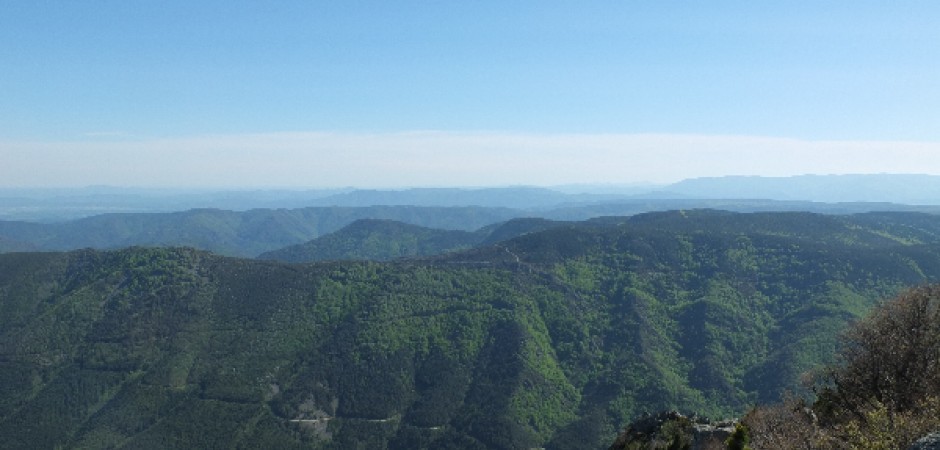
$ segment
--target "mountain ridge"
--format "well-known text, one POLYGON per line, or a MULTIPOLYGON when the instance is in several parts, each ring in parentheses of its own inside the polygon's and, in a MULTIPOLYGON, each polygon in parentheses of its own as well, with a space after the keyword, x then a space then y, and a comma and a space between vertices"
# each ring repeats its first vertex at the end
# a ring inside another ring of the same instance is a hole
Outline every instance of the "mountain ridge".
POLYGON ((289 262, 311 262, 333 260, 361 260, 384 261, 400 258, 416 258, 453 252, 495 243, 525 234, 558 226, 565 223, 537 218, 517 218, 485 226, 473 231, 435 229, 386 219, 360 219, 334 232, 301 244, 294 245, 261 254, 256 258, 289 262))
POLYGON ((430 228, 472 231, 512 219, 530 218, 534 220, 565 221, 578 221, 607 216, 626 216, 666 210, 707 208, 747 212, 774 211, 806 211, 831 214, 853 214, 875 211, 917 212, 940 213, 940 207, 884 204, 835 204, 746 200, 707 200, 638 200, 627 203, 610 203, 567 207, 539 212, 483 207, 422 207, 400 206, 346 207, 314 207, 294 209, 261 209, 238 211, 203 208, 177 212, 155 213, 111 213, 63 222, 41 223, 18 221, 0 221, 0 239, 9 242, 9 246, 0 246, 0 252, 21 249, 47 251, 60 251, 86 248, 111 249, 137 245, 190 246, 232 256, 252 257, 288 246, 299 244, 338 230, 358 219, 390 219, 430 228))
POLYGON ((13 253, 0 256, 0 436, 3 445, 153 448, 207 446, 348 448, 355 445, 377 448, 453 447, 464 448, 600 448, 610 443, 620 426, 647 411, 682 408, 714 417, 738 413, 755 402, 776 398, 796 385, 800 374, 831 357, 838 331, 878 302, 906 287, 940 279, 940 246, 931 217, 883 215, 851 217, 782 213, 741 214, 716 211, 678 211, 552 227, 474 249, 404 261, 291 264, 226 257, 187 248, 132 248, 111 251, 79 250, 67 253, 13 253))
POLYGON ((359 219, 338 230, 304 243, 260 254, 256 259, 292 262, 308 262, 332 260, 363 260, 384 261, 400 258, 432 255, 472 247, 481 240, 477 233, 460 230, 441 230, 384 219, 359 219))
MULTIPOLYGON (((895 203, 884 207, 900 209, 907 205, 940 205, 940 176, 899 174, 850 174, 846 175, 802 175, 785 177, 735 176, 691 178, 667 185, 576 185, 549 187, 527 186, 503 187, 461 187, 377 189, 346 188, 294 190, 282 189, 204 190, 95 187, 76 189, 30 189, 0 188, 0 219, 50 223, 108 213, 175 212, 198 208, 209 208, 243 211, 254 209, 294 209, 310 207, 429 206, 449 207, 454 206, 505 207, 558 219, 582 220, 588 217, 561 217, 550 211, 615 204, 634 205, 632 210, 622 209, 616 214, 649 211, 651 206, 639 207, 644 203, 672 200, 698 201, 696 206, 675 204, 671 207, 660 205, 653 209, 671 209, 687 207, 723 207, 716 200, 725 200, 724 209, 740 209, 757 199, 777 202, 776 207, 791 210, 798 208, 820 210, 821 206, 812 203, 895 203)), ((857 205, 847 212, 861 212, 857 205)))
POLYGON ((465 229, 471 230, 517 216, 516 211, 498 208, 458 207, 446 208, 434 207, 376 206, 359 208, 331 207, 315 207, 287 210, 253 210, 241 212, 206 208, 170 213, 117 213, 95 216, 62 223, 44 224, 24 222, 0 222, 0 236, 13 241, 28 243, 40 250, 69 250, 88 247, 102 249, 111 249, 137 245, 191 246, 227 255, 253 257, 263 252, 305 242, 320 235, 335 231, 359 218, 387 218, 440 228, 465 229))
POLYGON ((921 174, 846 174, 844 175, 804 175, 785 177, 740 176, 706 177, 688 179, 666 186, 663 190, 672 191, 680 195, 695 198, 756 198, 761 199, 811 201, 836 203, 855 202, 889 202, 905 204, 940 204, 940 176, 921 174))

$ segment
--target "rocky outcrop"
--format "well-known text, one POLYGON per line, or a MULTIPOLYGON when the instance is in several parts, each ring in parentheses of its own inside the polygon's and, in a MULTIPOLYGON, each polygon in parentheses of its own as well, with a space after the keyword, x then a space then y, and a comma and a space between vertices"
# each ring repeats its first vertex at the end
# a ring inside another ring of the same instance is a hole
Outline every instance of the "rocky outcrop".
POLYGON ((662 449, 701 450, 724 449, 726 441, 735 428, 736 421, 711 422, 705 419, 685 416, 675 411, 669 411, 645 417, 632 423, 618 437, 609 450, 629 450, 640 449, 657 450, 662 449))
POLYGON ((910 446, 908 450, 940 450, 940 431, 937 431, 926 436, 917 441, 910 446))

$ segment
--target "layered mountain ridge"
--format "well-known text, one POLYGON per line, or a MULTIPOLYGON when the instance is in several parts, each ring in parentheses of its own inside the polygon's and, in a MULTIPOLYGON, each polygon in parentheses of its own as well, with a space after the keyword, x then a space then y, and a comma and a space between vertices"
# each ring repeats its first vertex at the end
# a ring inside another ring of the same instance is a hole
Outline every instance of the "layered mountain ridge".
POLYGON ((906 287, 940 279, 940 227, 931 215, 890 213, 832 216, 803 213, 736 213, 696 210, 597 219, 578 223, 533 222, 502 239, 450 253, 384 263, 367 261, 296 264, 225 257, 186 248, 133 248, 111 251, 82 250, 65 253, 10 253, 0 258, 0 446, 156 448, 208 447, 351 448, 602 448, 610 443, 620 426, 647 411, 678 409, 716 417, 737 414, 755 402, 776 400, 784 390, 798 388, 799 376, 831 358, 838 331, 880 300, 906 287))

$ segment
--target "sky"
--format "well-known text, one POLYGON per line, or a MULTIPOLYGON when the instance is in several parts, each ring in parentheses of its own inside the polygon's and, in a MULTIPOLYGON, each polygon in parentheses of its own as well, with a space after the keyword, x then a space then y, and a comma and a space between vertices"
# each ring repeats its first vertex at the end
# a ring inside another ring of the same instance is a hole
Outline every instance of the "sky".
POLYGON ((784 176, 811 173, 940 173, 940 3, 929 1, 604 1, 214 1, 88 1, 0 0, 0 187, 108 185, 162 187, 376 187, 666 183, 699 176, 746 175, 784 176))

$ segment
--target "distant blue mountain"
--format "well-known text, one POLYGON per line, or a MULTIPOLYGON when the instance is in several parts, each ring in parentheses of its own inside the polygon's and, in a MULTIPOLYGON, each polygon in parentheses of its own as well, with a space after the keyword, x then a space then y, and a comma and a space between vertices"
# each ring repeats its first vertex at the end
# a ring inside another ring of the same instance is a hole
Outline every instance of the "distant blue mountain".
MULTIPOLYGON (((530 215, 568 219, 581 219, 592 215, 559 216, 548 211, 603 207, 612 204, 631 205, 627 208, 615 208, 617 214, 632 213, 662 209, 660 204, 680 200, 762 200, 839 203, 850 202, 875 202, 914 205, 940 205, 940 176, 875 174, 871 175, 808 175, 789 177, 734 176, 690 179, 664 186, 571 185, 549 188, 528 186, 473 188, 464 187, 389 189, 382 190, 349 188, 309 190, 262 189, 252 190, 206 190, 91 187, 76 189, 0 189, 0 220, 16 220, 36 222, 58 222, 108 213, 172 212, 208 208, 236 211, 256 209, 295 209, 309 207, 429 206, 434 207, 470 206, 504 208, 528 211, 530 215), (644 205, 652 201, 657 205, 644 205)), ((758 210, 779 210, 781 205, 765 205, 758 210)), ((699 204, 679 207, 726 207, 721 205, 699 204)), ((784 210, 803 209, 801 205, 784 205, 784 210)))
POLYGON ((470 188, 417 188, 398 190, 356 190, 313 200, 313 206, 348 206, 353 207, 383 205, 395 206, 399 205, 416 206, 469 206, 498 207, 520 209, 543 209, 569 204, 580 204, 596 202, 621 197, 617 195, 584 193, 580 194, 565 193, 552 189, 535 187, 470 188))
POLYGON ((856 175, 807 175, 787 177, 732 176, 688 179, 662 189, 674 193, 680 198, 721 199, 761 199, 815 201, 820 202, 887 202, 907 204, 934 205, 940 204, 940 176, 927 175, 877 174, 860 174, 856 175))

